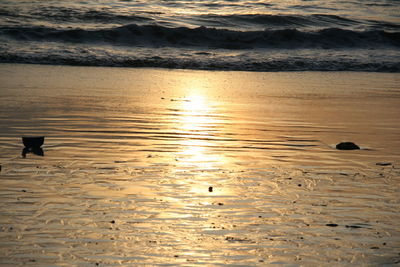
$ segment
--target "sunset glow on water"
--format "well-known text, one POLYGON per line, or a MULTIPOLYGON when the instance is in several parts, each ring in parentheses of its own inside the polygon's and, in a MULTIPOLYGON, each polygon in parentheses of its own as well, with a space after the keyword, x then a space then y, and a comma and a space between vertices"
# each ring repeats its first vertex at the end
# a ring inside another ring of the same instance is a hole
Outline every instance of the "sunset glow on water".
POLYGON ((400 17, 398 0, 354 0, 350 1, 314 0, 261 1, 257 0, 193 0, 105 0, 1 0, 0 6, 0 266, 291 266, 397 266, 400 262, 400 138, 400 17))
POLYGON ((396 74, 336 73, 273 73, 178 71, 155 69, 133 69, 6 65, 1 68, 1 151, 0 258, 2 264, 105 266, 160 265, 229 265, 262 266, 272 264, 284 266, 316 266, 327 263, 334 265, 351 266, 355 264, 390 265, 398 261, 397 251, 400 234, 398 230, 399 128, 396 74), (44 135, 43 157, 28 153, 25 158, 21 157, 23 135, 33 136, 44 135), (360 151, 338 151, 334 144, 343 140, 353 140, 361 146, 360 151), (360 101, 354 103, 353 96, 358 96, 360 101), (23 83, 17 80, 24 74, 23 83))

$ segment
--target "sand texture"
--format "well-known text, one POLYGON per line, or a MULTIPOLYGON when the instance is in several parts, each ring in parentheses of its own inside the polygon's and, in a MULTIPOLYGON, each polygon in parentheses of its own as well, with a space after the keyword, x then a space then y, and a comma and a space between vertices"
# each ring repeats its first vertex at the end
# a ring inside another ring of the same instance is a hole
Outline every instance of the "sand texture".
POLYGON ((2 64, 0 71, 0 266, 132 266, 136 265, 185 266, 269 266, 397 266, 400 262, 400 79, 398 74, 342 72, 265 73, 43 66, 2 64), (44 136, 43 157, 29 153, 23 158, 21 136, 44 136), (336 144, 345 141, 355 142, 362 149, 347 151, 336 150, 336 144))

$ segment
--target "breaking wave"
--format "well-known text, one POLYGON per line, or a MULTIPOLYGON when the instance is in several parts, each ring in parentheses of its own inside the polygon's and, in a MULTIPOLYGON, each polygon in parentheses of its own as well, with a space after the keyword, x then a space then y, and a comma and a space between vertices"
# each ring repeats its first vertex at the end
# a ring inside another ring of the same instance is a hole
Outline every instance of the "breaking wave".
POLYGON ((146 67, 169 68, 188 69, 211 70, 261 71, 359 71, 382 72, 400 72, 400 62, 396 58, 383 60, 378 54, 374 59, 360 60, 356 55, 353 59, 347 56, 332 56, 328 57, 320 56, 285 56, 269 58, 268 55, 260 58, 255 54, 245 58, 238 56, 227 56, 223 54, 217 55, 207 52, 197 52, 185 57, 180 56, 176 53, 162 55, 162 53, 154 56, 144 55, 139 53, 127 54, 123 53, 117 54, 106 51, 104 53, 87 51, 79 49, 76 51, 62 51, 58 53, 45 51, 42 53, 36 51, 32 53, 8 52, 0 54, 0 62, 5 63, 25 63, 42 64, 63 65, 86 66, 132 67, 146 67))
POLYGON ((326 49, 349 48, 400 47, 400 32, 391 32, 380 30, 357 31, 337 28, 330 28, 314 31, 302 31, 295 29, 288 29, 256 31, 238 31, 203 27, 193 28, 181 27, 173 28, 156 25, 145 25, 129 24, 122 26, 104 29, 59 29, 50 27, 36 26, 0 27, 0 37, 21 41, 30 41, 53 42, 110 44, 114 45, 129 46, 162 47, 194 47, 236 49, 273 48, 295 49, 300 48, 322 48, 326 49))

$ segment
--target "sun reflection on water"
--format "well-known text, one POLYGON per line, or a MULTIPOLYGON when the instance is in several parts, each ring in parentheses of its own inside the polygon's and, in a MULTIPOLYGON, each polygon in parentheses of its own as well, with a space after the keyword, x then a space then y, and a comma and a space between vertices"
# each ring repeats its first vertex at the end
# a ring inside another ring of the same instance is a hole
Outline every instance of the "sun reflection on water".
POLYGON ((181 149, 178 155, 180 159, 179 167, 184 168, 195 168, 201 170, 207 170, 216 168, 216 164, 221 162, 221 156, 212 152, 211 150, 214 145, 215 147, 215 140, 213 140, 213 132, 217 123, 213 109, 205 96, 197 91, 185 98, 180 107, 181 115, 177 124, 178 130, 181 131, 184 138, 180 141, 179 145, 181 149))
MULTIPOLYGON (((223 191, 220 185, 222 172, 226 167, 229 162, 224 153, 218 153, 218 149, 221 145, 220 137, 224 123, 221 119, 221 111, 218 107, 218 102, 213 99, 212 94, 210 97, 208 88, 195 86, 194 82, 185 81, 186 88, 180 88, 184 94, 184 97, 177 98, 171 102, 175 115, 174 127, 180 136, 176 143, 178 150, 175 155, 173 183, 178 184, 181 189, 175 200, 181 207, 181 209, 196 217, 192 210, 208 210, 210 206, 218 205, 216 198, 222 197, 231 194, 227 186, 223 191)), ((202 214, 207 217, 211 214, 206 213, 202 214)), ((199 84, 204 85, 204 83, 196 82, 199 84)))
POLYGON ((211 116, 211 108, 207 104, 205 97, 201 95, 194 95, 190 96, 182 102, 181 111, 182 109, 182 115, 180 119, 180 127, 182 131, 189 132, 198 132, 206 134, 205 130, 205 126, 209 125, 213 123, 211 116))

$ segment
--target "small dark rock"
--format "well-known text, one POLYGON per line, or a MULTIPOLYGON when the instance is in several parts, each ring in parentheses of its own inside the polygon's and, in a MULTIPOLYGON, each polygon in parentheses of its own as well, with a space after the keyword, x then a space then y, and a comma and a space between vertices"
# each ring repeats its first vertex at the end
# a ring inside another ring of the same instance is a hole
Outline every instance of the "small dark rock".
POLYGON ((213 192, 213 187, 209 187, 208 190, 209 192, 213 192))
POLYGON ((221 205, 225 205, 222 203, 218 203, 218 205, 223 206, 221 205))
POLYGON ((362 226, 352 225, 345 225, 346 228, 355 228, 353 229, 364 228, 362 226))
POLYGON ((303 185, 299 184, 297 185, 300 187, 303 185))
POLYGON ((112 220, 111 223, 114 224, 115 222, 115 220, 112 220))
POLYGON ((43 145, 44 141, 44 137, 42 136, 40 137, 22 137, 22 139, 23 143, 26 148, 37 147, 39 147, 43 145))
POLYGON ((36 155, 43 156, 44 156, 44 152, 42 148, 40 147, 43 145, 45 136, 41 136, 39 137, 22 137, 22 141, 24 145, 24 147, 22 151, 22 156, 25 158, 28 153, 32 153, 36 155))
POLYGON ((339 225, 334 223, 328 223, 330 224, 326 224, 326 226, 332 227, 336 227, 339 225))
POLYGON ((342 142, 336 145, 336 149, 341 150, 355 150, 360 149, 360 147, 354 143, 352 142, 342 142))
POLYGON ((28 192, 24 189, 20 191, 24 192, 28 192))
POLYGON ((379 249, 379 247, 375 246, 373 247, 369 248, 371 249, 379 249))
POLYGON ((392 164, 393 163, 385 162, 379 162, 375 164, 378 166, 391 166, 392 164))

